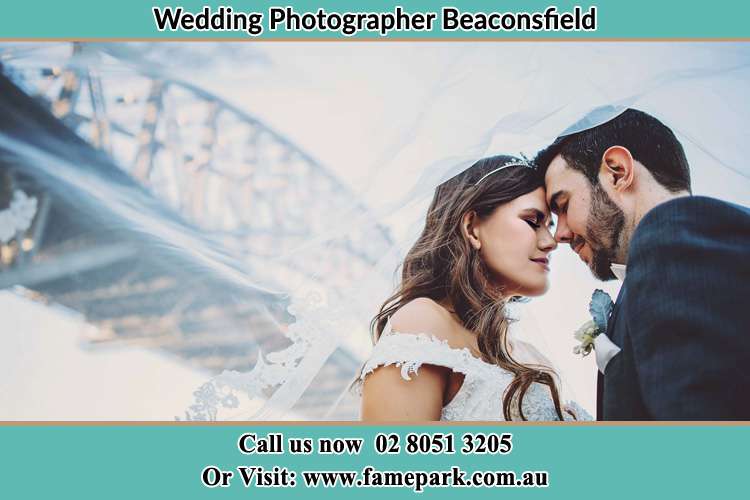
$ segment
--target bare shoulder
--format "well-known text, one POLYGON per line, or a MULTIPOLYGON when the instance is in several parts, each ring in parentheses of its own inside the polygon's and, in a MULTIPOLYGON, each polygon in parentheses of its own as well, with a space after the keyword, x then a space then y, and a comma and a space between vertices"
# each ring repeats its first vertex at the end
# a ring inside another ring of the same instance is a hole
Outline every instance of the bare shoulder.
MULTIPOLYGON (((362 419, 368 421, 412 421, 439 420, 444 403, 444 395, 449 382, 451 371, 448 367, 425 363, 406 380, 402 375, 401 367, 393 364, 378 367, 364 379, 362 389, 362 419)), ((451 314, 438 303, 426 298, 418 298, 402 306, 391 318, 392 331, 398 335, 428 334, 444 339, 451 336, 451 314)))
POLYGON ((391 325, 394 332, 401 334, 429 334, 441 340, 447 340, 452 347, 463 347, 465 343, 465 334, 462 326, 445 307, 433 300, 425 297, 420 297, 409 302, 400 308, 391 318, 391 325))

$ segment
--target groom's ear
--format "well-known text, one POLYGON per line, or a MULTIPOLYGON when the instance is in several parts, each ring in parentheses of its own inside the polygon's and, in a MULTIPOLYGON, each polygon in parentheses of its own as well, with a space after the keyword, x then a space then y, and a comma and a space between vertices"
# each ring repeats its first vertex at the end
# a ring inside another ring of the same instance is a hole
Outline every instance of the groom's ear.
POLYGON ((478 231, 476 225, 478 218, 476 212, 472 210, 472 211, 466 213, 462 218, 461 225, 461 229, 464 236, 469 242, 475 250, 480 250, 481 246, 481 242, 478 236, 478 231))
POLYGON ((634 176, 634 161, 630 152, 627 148, 620 146, 612 146, 605 151, 602 157, 602 162, 600 167, 599 178, 600 182, 614 191, 621 193, 625 191, 633 184, 634 176))

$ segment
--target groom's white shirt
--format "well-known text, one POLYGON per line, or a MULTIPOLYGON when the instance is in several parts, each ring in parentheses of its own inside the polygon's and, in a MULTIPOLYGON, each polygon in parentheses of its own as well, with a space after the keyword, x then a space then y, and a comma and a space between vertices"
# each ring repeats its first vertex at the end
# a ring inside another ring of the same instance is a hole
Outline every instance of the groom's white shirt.
MULTIPOLYGON (((602 333, 595 338, 594 343, 594 347, 597 365, 601 373, 604 374, 606 367, 611 359, 622 350, 610 340, 606 334, 602 333)), ((622 281, 625 279, 626 271, 626 266, 619 264, 611 264, 611 270, 618 280, 622 281)))
POLYGON ((597 366, 600 372, 604 374, 607 365, 612 358, 619 353, 621 349, 610 340, 606 334, 600 333, 594 340, 594 348, 597 366))
POLYGON ((611 270, 618 280, 623 281, 624 281, 626 273, 626 265, 618 264, 614 264, 614 263, 610 265, 611 270))

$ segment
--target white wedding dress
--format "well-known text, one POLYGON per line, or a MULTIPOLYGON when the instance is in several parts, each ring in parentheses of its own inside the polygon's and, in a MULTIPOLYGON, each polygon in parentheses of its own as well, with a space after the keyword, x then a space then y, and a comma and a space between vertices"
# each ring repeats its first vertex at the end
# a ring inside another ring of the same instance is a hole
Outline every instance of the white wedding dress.
MULTIPOLYGON (((447 342, 425 333, 415 334, 394 332, 389 322, 386 326, 370 357, 366 362, 357 381, 359 389, 366 376, 381 366, 395 365, 401 368, 401 376, 406 380, 410 380, 412 374, 416 375, 421 365, 429 364, 448 368, 465 376, 463 384, 457 394, 442 410, 441 421, 504 421, 502 406, 503 394, 513 378, 513 373, 475 357, 467 348, 457 349, 449 346, 447 342)), ((538 383, 532 383, 523 400, 523 413, 528 421, 559 421, 548 386, 538 383)), ((575 402, 568 402, 562 407, 572 411, 576 418, 563 411, 564 420, 592 420, 591 416, 575 402)), ((520 420, 520 416, 514 414, 514 419, 520 420)))

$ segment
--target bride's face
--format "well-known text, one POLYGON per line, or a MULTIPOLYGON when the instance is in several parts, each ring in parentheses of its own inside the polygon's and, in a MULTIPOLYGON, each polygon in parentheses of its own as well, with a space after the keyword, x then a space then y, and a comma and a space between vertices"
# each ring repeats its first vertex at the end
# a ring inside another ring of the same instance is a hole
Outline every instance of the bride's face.
POLYGON ((542 294, 547 290, 550 260, 550 252, 556 248, 557 244, 550 231, 552 224, 543 187, 521 196, 499 207, 489 216, 477 222, 474 227, 480 255, 496 281, 503 289, 506 296, 512 295, 533 296, 542 294))

